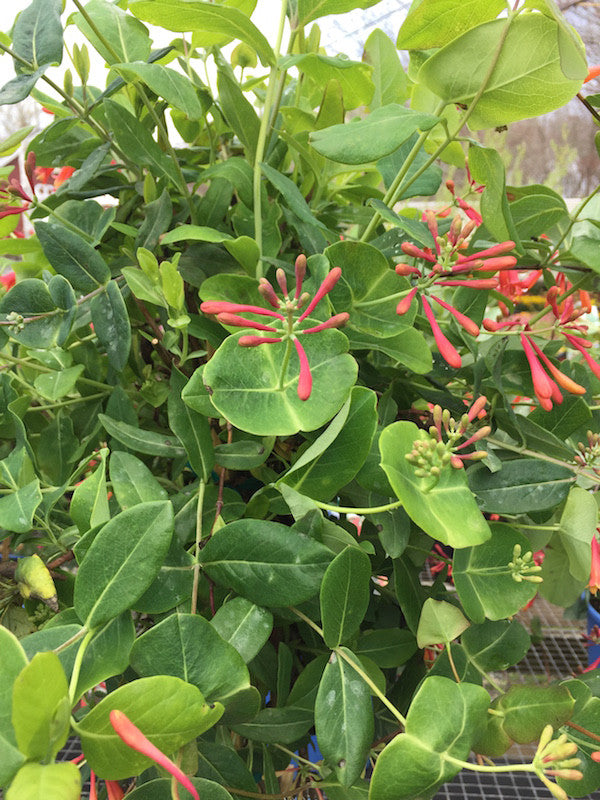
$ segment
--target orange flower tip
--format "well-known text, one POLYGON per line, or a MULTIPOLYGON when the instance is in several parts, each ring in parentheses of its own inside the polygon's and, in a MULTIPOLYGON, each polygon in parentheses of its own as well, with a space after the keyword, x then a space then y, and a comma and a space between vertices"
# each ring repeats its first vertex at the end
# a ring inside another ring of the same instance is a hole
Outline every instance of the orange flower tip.
POLYGON ((600 65, 599 65, 589 67, 588 73, 584 81, 586 83, 594 79, 600 75, 600 65))
POLYGON ((484 329, 490 332, 495 332, 501 327, 500 324, 490 319, 485 318, 482 323, 484 329))
POLYGON ((600 763, 600 751, 594 751, 590 754, 592 759, 592 760, 596 762, 596 763, 600 763))
POLYGON ((400 276, 406 276, 414 274, 420 275, 421 271, 416 267, 401 263, 396 265, 395 268, 396 273, 400 276))

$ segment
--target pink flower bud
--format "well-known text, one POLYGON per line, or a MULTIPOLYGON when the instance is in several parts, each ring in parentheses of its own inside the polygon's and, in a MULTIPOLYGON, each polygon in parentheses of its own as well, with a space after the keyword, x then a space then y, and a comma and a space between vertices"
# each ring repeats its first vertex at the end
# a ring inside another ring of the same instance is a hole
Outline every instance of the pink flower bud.
POLYGON ((295 277, 296 281, 295 296, 294 296, 297 301, 300 296, 303 282, 306 272, 307 263, 306 256, 300 253, 295 262, 295 277))
POLYGON ((154 745, 147 738, 128 718, 122 711, 114 709, 109 714, 110 723, 117 734, 126 745, 136 751, 146 756, 168 771, 181 785, 189 791, 196 800, 200 800, 198 793, 189 779, 176 764, 154 745))
POLYGON ((461 457, 457 455, 452 455, 450 461, 451 466, 455 469, 462 469, 464 466, 463 461, 461 457))
POLYGON ((402 298, 397 305, 396 314, 403 315, 408 312, 409 309, 415 296, 419 290, 417 286, 409 292, 409 294, 402 298))
POLYGON ((486 396, 482 395, 474 401, 470 407, 467 412, 468 419, 472 422, 475 418, 479 417, 480 413, 484 410, 487 400, 486 396))
POLYGON ((566 338, 578 349, 581 347, 587 348, 591 348, 593 343, 588 340, 578 337, 571 334, 565 334, 566 338))
POLYGON ((479 328, 474 321, 464 314, 459 311, 449 304, 432 294, 431 298, 453 315, 460 325, 470 334, 475 337, 479 335, 479 328))
POLYGON ((285 298, 289 297, 288 296, 287 282, 285 272, 281 267, 276 270, 276 279, 279 286, 285 298))
POLYGON ((238 345, 245 347, 252 347, 257 346, 261 344, 268 344, 282 341, 282 338, 264 337, 257 336, 251 335, 243 335, 238 340, 238 345))
POLYGON ((600 380, 600 364, 596 361, 586 352, 585 347, 587 346, 580 343, 582 341, 586 341, 570 335, 566 335, 567 340, 570 342, 580 351, 594 375, 600 380))
POLYGON ((30 151, 27 155, 25 163, 25 171, 28 181, 33 192, 35 192, 35 186, 36 182, 35 178, 36 160, 36 155, 34 151, 30 151))
POLYGON ((445 336, 442 332, 427 300, 423 295, 421 298, 425 315, 429 323, 440 354, 449 365, 455 368, 460 368, 462 364, 461 357, 456 349, 445 336))
POLYGON ((464 286, 476 289, 496 289, 498 286, 498 280, 495 278, 489 278, 487 279, 443 280, 436 281, 436 285, 449 286, 464 286))
POLYGON ((512 256, 504 256, 500 257, 490 258, 484 260, 483 265, 476 268, 480 271, 498 271, 502 270, 513 269, 517 262, 516 258, 512 256))
POLYGON ((260 323, 248 320, 240 316, 226 312, 222 312, 217 315, 217 318, 222 324, 232 326, 246 328, 251 328, 264 331, 277 332, 277 329, 260 323))
POLYGON ((414 258, 418 258, 435 263, 436 259, 428 248, 426 251, 419 248, 411 242, 404 242, 401 246, 402 251, 407 255, 414 258))
POLYGON ((495 256, 504 253, 509 252, 514 249, 516 245, 514 241, 507 240, 507 241, 494 245, 491 247, 470 255, 466 256, 459 255, 458 260, 460 262, 464 262, 471 261, 475 259, 484 258, 490 256, 495 256))
POLYGON ((546 374, 536 356, 529 338, 523 332, 520 336, 521 343, 530 368, 534 389, 536 396, 547 399, 551 398, 553 393, 552 388, 553 381, 546 374))
POLYGON ((258 289, 259 292, 274 308, 279 309, 280 307, 280 303, 274 289, 270 283, 265 277, 260 279, 258 289))
POLYGON ((309 398, 312 390, 312 377, 309 364, 308 359, 304 350, 298 339, 294 338, 294 344, 299 358, 300 366, 300 372, 298 382, 297 393, 300 400, 305 401, 309 398))
POLYGON ((224 312, 254 313, 260 315, 274 317, 285 321, 285 317, 281 314, 262 307, 251 305, 234 303, 227 301, 205 301, 200 305, 200 310, 209 315, 215 315, 224 312))
POLYGON ((12 193, 17 195, 27 202, 31 202, 31 198, 25 191, 19 182, 14 178, 9 179, 9 186, 12 193))
POLYGON ((346 324, 350 316, 346 311, 333 316, 326 321, 316 326, 298 332, 298 334, 306 334, 315 333, 327 329, 340 327, 346 324))
POLYGON ((401 276, 406 276, 414 274, 421 276, 421 271, 416 267, 401 263, 396 265, 395 268, 396 273, 401 276))
POLYGON ((325 278, 311 301, 301 316, 298 321, 301 321, 308 316, 324 296, 332 290, 339 280, 341 276, 341 268, 335 266, 328 274, 325 278))

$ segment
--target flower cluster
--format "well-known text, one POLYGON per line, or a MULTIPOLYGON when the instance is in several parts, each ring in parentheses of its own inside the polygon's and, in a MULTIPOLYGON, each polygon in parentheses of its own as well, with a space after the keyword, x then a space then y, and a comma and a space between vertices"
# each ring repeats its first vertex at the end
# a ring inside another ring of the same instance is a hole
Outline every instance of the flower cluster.
POLYGON ((591 470, 600 476, 600 434, 596 434, 588 430, 587 433, 587 445, 582 442, 578 442, 577 447, 577 451, 574 457, 574 462, 580 466, 591 470))
POLYGON ((323 330, 344 326, 349 318, 349 314, 345 312, 337 314, 317 325, 304 328, 300 327, 320 302, 333 288, 341 277, 341 269, 337 266, 329 272, 309 302, 310 294, 301 292, 306 271, 306 257, 300 254, 295 263, 295 284, 293 294, 288 289, 285 272, 279 268, 276 273, 276 279, 283 298, 278 296, 272 284, 265 278, 260 279, 258 290, 274 310, 252 305, 235 303, 226 301, 204 301, 200 307, 205 314, 214 314, 222 324, 242 328, 250 328, 270 335, 242 335, 238 341, 240 346, 249 347, 286 341, 293 343, 299 359, 300 369, 297 392, 300 399, 304 401, 309 398, 312 390, 312 377, 307 355, 298 337, 302 335, 316 333, 323 330), (253 314, 268 318, 273 323, 269 325, 245 317, 240 314, 253 314))
POLYGON ((561 787, 549 780, 547 776, 569 780, 579 780, 583 779, 583 773, 578 768, 581 764, 581 759, 574 757, 577 752, 577 745, 569 740, 566 735, 562 734, 553 740, 554 730, 551 724, 547 724, 541 733, 537 750, 533 760, 533 765, 538 776, 554 796, 559 800, 567 800, 567 794, 561 787))
POLYGON ((434 424, 428 429, 429 437, 422 439, 418 439, 414 442, 412 451, 405 456, 406 460, 415 467, 415 476, 420 478, 433 477, 437 483, 443 468, 449 464, 456 469, 463 469, 465 461, 482 459, 487 455, 487 451, 460 452, 484 438, 491 432, 491 426, 485 426, 479 429, 460 444, 456 444, 465 434, 475 419, 485 416, 484 408, 487 402, 486 396, 480 396, 462 416, 458 424, 447 409, 443 410, 439 405, 434 406, 432 415, 434 424))
POLYGON ((517 543, 513 549, 513 559, 507 564, 511 571, 511 576, 514 581, 518 583, 525 581, 536 583, 541 583, 543 579, 538 574, 542 568, 540 564, 536 562, 535 554, 531 551, 528 551, 523 554, 521 545, 517 543))
POLYGON ((460 216, 455 216, 445 237, 439 235, 437 221, 434 213, 429 210, 426 214, 427 224, 435 243, 435 250, 428 247, 419 248, 415 244, 406 242, 402 244, 402 252, 414 260, 424 262, 423 266, 400 263, 394 269, 400 276, 416 279, 416 285, 405 294, 397 305, 397 313, 402 315, 408 312, 416 295, 420 297, 424 313, 430 326, 440 354, 451 367, 458 368, 462 365, 460 354, 443 333, 434 314, 428 298, 433 300, 452 315, 463 329, 473 336, 479 335, 479 326, 470 318, 430 291, 434 287, 453 287, 466 286, 473 289, 488 290, 498 288, 498 279, 489 274, 513 268, 516 264, 516 257, 504 255, 515 247, 515 243, 509 240, 466 256, 461 253, 467 245, 467 241, 477 226, 477 220, 471 220, 463 226, 460 216))

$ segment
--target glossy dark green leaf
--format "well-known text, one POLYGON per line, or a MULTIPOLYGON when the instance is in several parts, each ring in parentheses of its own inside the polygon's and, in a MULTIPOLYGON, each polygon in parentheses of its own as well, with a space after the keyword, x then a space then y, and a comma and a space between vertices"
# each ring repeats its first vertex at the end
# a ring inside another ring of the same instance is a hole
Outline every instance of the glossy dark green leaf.
POLYGON ((260 166, 263 173, 272 185, 279 191, 286 206, 301 220, 309 225, 317 227, 327 232, 326 226, 321 222, 315 218, 306 201, 295 183, 280 172, 267 164, 261 162, 260 166))
POLYGON ((176 677, 161 675, 136 680, 119 687, 98 703, 76 726, 76 730, 81 739, 82 748, 90 766, 98 776, 105 779, 120 780, 142 772, 154 763, 146 756, 142 755, 124 744, 113 728, 109 718, 110 710, 117 709, 122 711, 142 732, 152 743, 165 753, 172 753, 214 725, 222 715, 222 707, 218 704, 211 708, 196 687, 176 677))
POLYGON ((185 455, 185 449, 179 445, 179 439, 151 431, 146 431, 99 413, 98 418, 109 435, 130 449, 140 453, 171 458, 178 457, 185 455))
POLYGON ((418 130, 429 130, 439 122, 439 117, 420 112, 393 103, 377 109, 363 119, 314 132, 310 135, 309 140, 313 148, 322 155, 336 162, 356 165, 376 161, 393 152, 418 130))
POLYGON ((403 628, 381 628, 373 630, 363 630, 354 648, 356 654, 360 657, 366 656, 382 668, 388 668, 397 667, 407 662, 417 650, 417 646, 414 634, 410 630, 403 628))
POLYGON ((85 241, 82 237, 60 225, 52 222, 36 222, 35 230, 44 251, 46 257, 56 271, 67 279, 76 290, 86 293, 93 291, 110 280, 110 271, 101 254, 85 241))
POLYGON ((170 502, 148 502, 133 507, 120 513, 104 526, 92 543, 80 565, 75 583, 74 605, 78 615, 89 630, 98 627, 134 605, 156 576, 170 543, 173 531, 173 510, 170 502))
MULTIPOLYGON (((149 781, 135 788, 133 792, 128 793, 130 800, 172 800, 172 782, 170 779, 163 778, 149 781)), ((203 800, 232 800, 232 797, 226 789, 213 781, 201 778, 193 777, 189 779, 198 791, 203 800)))
POLYGON ((154 175, 167 177, 174 185, 179 186, 180 182, 178 173, 172 161, 160 148, 146 127, 134 116, 121 105, 111 100, 105 100, 104 105, 108 119, 116 140, 120 146, 134 162, 151 168, 154 175))
POLYGON ((525 686, 513 685, 500 699, 496 707, 497 711, 504 715, 502 726, 505 732, 515 741, 522 744, 534 741, 539 737, 544 727, 549 724, 556 728, 560 727, 571 717, 575 702, 565 686, 525 686))
POLYGON ((145 614, 159 614, 168 611, 189 600, 193 591, 193 570, 194 558, 192 554, 183 548, 178 538, 174 534, 169 548, 157 575, 141 597, 136 601, 133 607, 135 611, 145 614))
POLYGON ((325 570, 333 555, 329 549, 286 526, 277 523, 258 520, 245 519, 231 523, 214 535, 200 553, 202 566, 211 579, 231 587, 242 596, 259 605, 278 607, 297 604, 307 600, 318 592, 325 570))
POLYGON ((523 514, 555 507, 565 499, 574 481, 574 473, 566 467, 533 458, 521 458, 502 462, 502 469, 492 474, 484 464, 478 464, 468 471, 469 486, 475 495, 480 508, 486 512, 501 513, 509 509, 511 514, 523 514))
POLYGON ((91 529, 106 522, 110 519, 110 513, 107 494, 106 481, 106 458, 108 451, 104 447, 100 453, 100 463, 92 473, 82 482, 78 485, 73 493, 70 505, 70 515, 82 534, 91 529))
MULTIPOLYGON (((351 786, 364 770, 366 761, 374 734, 374 722, 370 691, 368 686, 352 666, 337 653, 332 653, 321 680, 315 703, 315 728, 319 747, 325 759, 333 769, 338 780, 344 786, 351 786)), ((343 652, 354 662, 360 664, 354 653, 342 647, 343 652)))
POLYGON ((12 722, 17 744, 21 752, 31 760, 40 760, 53 759, 66 741, 69 729, 69 715, 68 682, 57 655, 52 652, 36 654, 14 680, 12 722))
POLYGON ((120 290, 116 282, 111 280, 105 287, 105 291, 98 294, 91 300, 90 309, 94 331, 100 343, 106 350, 110 365, 118 372, 122 371, 128 360, 131 344, 131 330, 128 312, 120 290))
POLYGON ((209 702, 219 701, 226 706, 229 698, 249 686, 249 675, 243 659, 233 646, 224 640, 210 622, 198 615, 174 613, 170 615, 137 639, 131 651, 130 662, 136 672, 145 677, 152 675, 174 675, 197 687, 209 702))
POLYGON ((420 580, 420 568, 414 564, 406 554, 394 560, 394 582, 397 598, 408 627, 416 635, 421 609, 428 595, 420 580))
POLYGON ((523 625, 515 620, 504 620, 492 621, 486 620, 483 624, 473 625, 463 632, 461 639, 461 644, 468 659, 479 672, 498 671, 503 671, 517 663, 526 655, 531 643, 530 637, 523 625))
POLYGON ((214 463, 214 449, 208 419, 203 415, 195 411, 182 400, 182 392, 187 383, 186 377, 174 367, 171 373, 170 390, 168 400, 168 414, 170 427, 184 447, 191 466, 195 473, 205 482, 209 479, 214 463))
POLYGON ((221 784, 252 792, 257 792, 256 783, 245 762, 236 750, 224 744, 208 741, 203 738, 197 741, 198 757, 198 769, 197 774, 221 784))
POLYGON ((231 725, 232 729, 239 735, 256 742, 292 744, 306 734, 314 724, 314 717, 312 712, 290 706, 281 708, 265 708, 258 713, 251 722, 231 725))
POLYGON ((132 454, 120 451, 114 451, 110 457, 109 472, 113 490, 119 504, 123 510, 140 503, 167 499, 167 493, 143 462, 132 454))
POLYGON ((264 36, 245 14, 236 8, 212 5, 208 3, 196 4, 187 3, 183 0, 164 0, 158 4, 150 0, 133 0, 129 7, 132 13, 145 21, 172 31, 188 32, 198 30, 211 33, 224 34, 228 37, 235 37, 248 44, 254 49, 265 66, 275 64, 275 59, 272 49, 264 36))
POLYGON ((213 617, 211 623, 222 638, 236 649, 246 663, 252 660, 261 649, 270 636, 273 626, 273 617, 269 611, 256 605, 241 597, 234 597, 219 608, 213 617))
POLYGON ((381 463, 393 489, 411 518, 429 535, 456 548, 466 547, 485 541, 490 536, 488 524, 478 509, 474 497, 467 484, 464 471, 454 469, 449 465, 443 467, 438 481, 431 477, 416 477, 414 466, 407 461, 405 456, 412 451, 414 442, 428 436, 412 422, 401 421, 388 426, 380 436, 381 463))
POLYGON ((483 623, 485 618, 496 620, 512 616, 533 598, 538 588, 538 584, 523 580, 519 582, 512 577, 512 569, 508 566, 514 557, 514 546, 519 545, 523 554, 530 550, 529 542, 524 536, 514 529, 502 523, 491 523, 492 538, 476 547, 460 549, 455 552, 453 562, 453 577, 458 594, 465 612, 474 622, 483 623))
POLYGON ((433 676, 425 679, 413 699, 407 717, 405 732, 397 736, 384 749, 377 760, 371 781, 370 797, 374 800, 408 800, 415 797, 431 797, 442 783, 451 779, 461 768, 446 757, 462 760, 467 758, 473 743, 485 727, 490 696, 482 687, 466 683, 458 684, 448 678, 433 676), (444 709, 444 713, 436 715, 434 725, 432 715, 435 709, 444 709))
POLYGON ((81 443, 75 435, 72 418, 59 411, 54 420, 41 432, 36 448, 37 465, 53 484, 60 485, 68 478, 72 465, 80 456, 82 448, 81 443))
MULTIPOLYGON (((63 32, 60 17, 62 6, 60 0, 33 0, 17 17, 12 33, 12 49, 18 56, 31 63, 34 70, 44 65, 52 64, 59 65, 62 59, 63 39, 63 32)), ((18 72, 24 72, 24 66, 16 61, 18 72)))
POLYGON ((324 575, 320 593, 320 603, 323 634, 326 645, 330 648, 335 648, 355 633, 358 629, 366 613, 370 598, 371 564, 369 557, 360 548, 348 547, 339 553, 329 565, 324 575))

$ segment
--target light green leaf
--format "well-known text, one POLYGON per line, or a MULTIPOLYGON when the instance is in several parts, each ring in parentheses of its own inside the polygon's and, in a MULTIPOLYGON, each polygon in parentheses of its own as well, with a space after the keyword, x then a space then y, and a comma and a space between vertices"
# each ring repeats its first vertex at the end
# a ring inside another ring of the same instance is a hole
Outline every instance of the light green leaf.
POLYGON ((336 14, 341 14, 356 9, 366 9, 376 4, 379 0, 299 0, 295 3, 296 11, 291 20, 296 23, 296 27, 304 27, 310 22, 321 17, 336 14))
POLYGON ((79 529, 81 534, 110 520, 110 513, 106 487, 105 464, 108 453, 107 448, 102 448, 99 453, 101 462, 91 475, 78 485, 73 493, 70 506, 70 513, 71 517, 79 529))
POLYGON ((422 648, 440 643, 448 644, 462 634, 471 624, 457 607, 445 601, 438 601, 432 598, 428 598, 422 608, 417 631, 417 645, 422 648))
POLYGON ((75 764, 69 763, 43 764, 29 764, 22 766, 7 791, 6 800, 56 800, 79 800, 81 791, 81 779, 79 770, 75 764))
POLYGON ((60 371, 39 374, 34 381, 34 388, 42 397, 51 402, 55 402, 71 392, 84 369, 84 365, 78 365, 73 367, 65 368, 60 371))
POLYGON ((90 18, 96 29, 92 27, 80 11, 72 15, 73 21, 88 40, 108 64, 123 62, 146 61, 150 55, 152 44, 146 27, 136 19, 121 9, 118 5, 100 0, 91 0, 85 6, 86 15, 90 18), (97 31, 101 31, 103 39, 99 37, 97 31), (106 42, 110 42, 110 49, 106 46, 106 42))
POLYGON ((16 533, 26 533, 31 530, 35 513, 42 500, 39 478, 35 478, 33 481, 9 494, 0 497, 0 528, 16 533))
POLYGON ((157 95, 163 98, 174 107, 182 111, 191 119, 200 119, 204 114, 196 91, 190 80, 180 73, 161 64, 152 64, 139 61, 131 63, 113 65, 112 70, 129 82, 134 82, 139 79, 144 83, 157 95))
POLYGON ((113 490, 120 506, 124 510, 140 503, 167 499, 167 493, 143 462, 132 454, 120 451, 116 451, 111 454, 109 468, 109 472, 113 490))
POLYGON ((578 92, 587 73, 587 65, 581 48, 572 40, 565 37, 556 21, 540 13, 523 13, 509 20, 499 19, 484 23, 455 39, 425 61, 418 74, 418 80, 447 102, 469 105, 481 88, 482 77, 491 69, 492 74, 469 120, 469 126, 474 130, 502 125, 547 113, 564 105, 578 92), (510 24, 498 61, 493 68, 492 64, 505 29, 510 24))
POLYGON ((369 103, 369 107, 372 112, 377 108, 395 103, 402 105, 406 99, 407 91, 407 79, 395 46, 388 36, 381 29, 376 29, 371 32, 364 45, 363 60, 373 67, 372 78, 375 88, 374 94, 369 103))
POLYGON ((523 686, 513 685, 500 699, 496 706, 496 711, 503 715, 502 728, 516 742, 522 744, 534 741, 539 737, 544 727, 550 723, 555 729, 564 724, 571 716, 575 703, 566 686, 523 686))
POLYGON ((250 662, 262 648, 269 637, 273 627, 273 617, 269 611, 256 605, 241 597, 234 597, 219 608, 213 617, 211 622, 221 637, 235 648, 242 657, 246 663, 250 662))
POLYGON ((569 571, 576 580, 587 582, 590 575, 591 559, 591 541, 595 534, 598 517, 598 507, 591 493, 575 485, 570 491, 560 518, 558 535, 568 556, 569 571))
POLYGON ((281 68, 288 69, 295 66, 303 75, 304 80, 310 79, 320 92, 326 86, 329 81, 335 80, 342 92, 344 108, 349 109, 354 109, 368 104, 373 96, 374 86, 371 77, 372 68, 367 63, 351 61, 345 55, 329 56, 320 53, 308 53, 284 56, 280 61, 281 68))
POLYGON ((12 695, 13 685, 16 678, 28 663, 27 657, 23 648, 16 636, 4 626, 0 626, 0 648, 2 655, 0 662, 0 735, 11 744, 17 744, 11 720, 12 710, 12 695))
POLYGON ((501 156, 495 149, 472 144, 469 148, 469 167, 474 179, 485 186, 480 202, 481 212, 486 226, 492 235, 500 242, 512 239, 520 245, 516 227, 512 219, 511 210, 506 196, 505 171, 501 156))
POLYGON ((506 6, 505 0, 465 0, 459 3, 454 0, 423 0, 419 4, 414 4, 399 31, 396 45, 398 49, 414 50, 425 50, 442 47, 467 31, 489 20, 493 20, 506 6))

